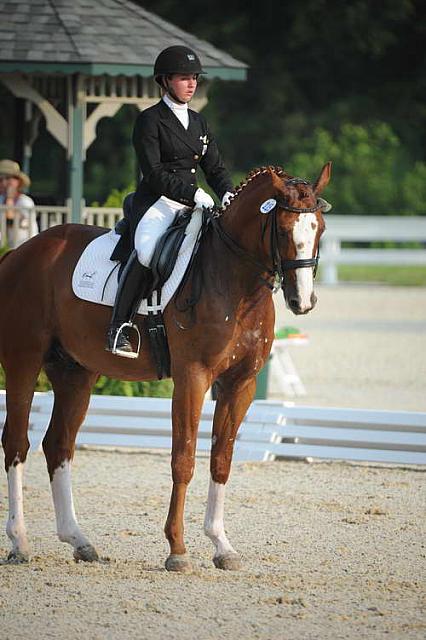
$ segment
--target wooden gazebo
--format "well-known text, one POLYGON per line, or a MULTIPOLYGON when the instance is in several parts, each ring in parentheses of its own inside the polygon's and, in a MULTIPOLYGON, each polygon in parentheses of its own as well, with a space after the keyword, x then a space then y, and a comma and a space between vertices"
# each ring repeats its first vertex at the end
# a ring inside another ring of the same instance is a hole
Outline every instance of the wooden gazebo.
POLYGON ((46 121, 46 128, 54 138, 66 151, 68 160, 69 192, 72 221, 80 222, 83 199, 83 167, 86 151, 96 138, 96 125, 102 117, 113 117, 124 104, 134 104, 142 110, 159 100, 159 90, 152 77, 153 61, 163 48, 172 44, 186 44, 197 51, 208 74, 208 81, 202 85, 192 106, 200 110, 207 101, 208 82, 213 78, 244 80, 246 76, 246 65, 208 43, 189 34, 144 9, 130 0, 99 0, 89 3, 85 0, 15 0, 0 2, 0 81, 15 96, 26 101, 21 117, 22 143, 21 163, 25 171, 30 172, 31 147, 35 136, 35 123, 42 113, 46 121))

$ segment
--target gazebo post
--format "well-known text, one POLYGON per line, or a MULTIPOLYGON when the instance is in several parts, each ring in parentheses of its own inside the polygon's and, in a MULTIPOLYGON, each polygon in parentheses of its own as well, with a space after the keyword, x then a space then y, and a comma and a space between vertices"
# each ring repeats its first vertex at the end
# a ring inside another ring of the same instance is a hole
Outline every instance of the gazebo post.
POLYGON ((84 147, 84 127, 86 116, 86 103, 79 89, 79 75, 68 79, 68 89, 67 93, 68 103, 68 173, 69 195, 71 203, 71 220, 74 224, 82 222, 83 188, 84 162, 85 158, 84 147))

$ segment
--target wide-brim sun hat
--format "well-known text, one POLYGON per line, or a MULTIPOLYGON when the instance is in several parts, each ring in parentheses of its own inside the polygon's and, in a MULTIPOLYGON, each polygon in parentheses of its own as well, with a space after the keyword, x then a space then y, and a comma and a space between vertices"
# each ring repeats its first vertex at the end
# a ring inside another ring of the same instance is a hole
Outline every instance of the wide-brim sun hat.
POLYGON ((15 177, 20 180, 21 184, 24 188, 28 188, 31 183, 29 176, 22 171, 21 172, 20 166, 17 162, 8 159, 0 160, 0 175, 11 177, 15 177))

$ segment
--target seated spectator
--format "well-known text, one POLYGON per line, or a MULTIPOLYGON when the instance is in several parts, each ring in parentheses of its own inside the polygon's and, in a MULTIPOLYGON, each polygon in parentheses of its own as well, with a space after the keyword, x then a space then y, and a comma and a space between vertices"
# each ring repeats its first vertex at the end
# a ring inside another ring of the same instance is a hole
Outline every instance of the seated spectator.
MULTIPOLYGON (((34 209, 34 201, 27 195, 22 192, 30 186, 30 179, 25 173, 21 171, 18 163, 8 159, 2 159, 0 163, 0 221, 5 215, 6 221, 6 238, 1 238, 1 244, 7 244, 10 248, 15 248, 38 233, 38 231, 34 209), (6 205, 11 208, 6 208, 6 205)), ((0 225, 0 229, 5 227, 5 225, 0 225)))

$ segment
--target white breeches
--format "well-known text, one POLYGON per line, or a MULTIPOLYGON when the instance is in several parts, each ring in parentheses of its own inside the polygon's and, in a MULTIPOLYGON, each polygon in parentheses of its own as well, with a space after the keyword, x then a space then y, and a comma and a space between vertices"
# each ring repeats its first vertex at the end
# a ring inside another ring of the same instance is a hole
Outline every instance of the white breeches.
POLYGON ((158 238, 163 234, 173 221, 176 212, 186 207, 185 206, 162 195, 145 213, 138 224, 135 234, 135 248, 137 252, 139 262, 144 266, 149 267, 158 238))

